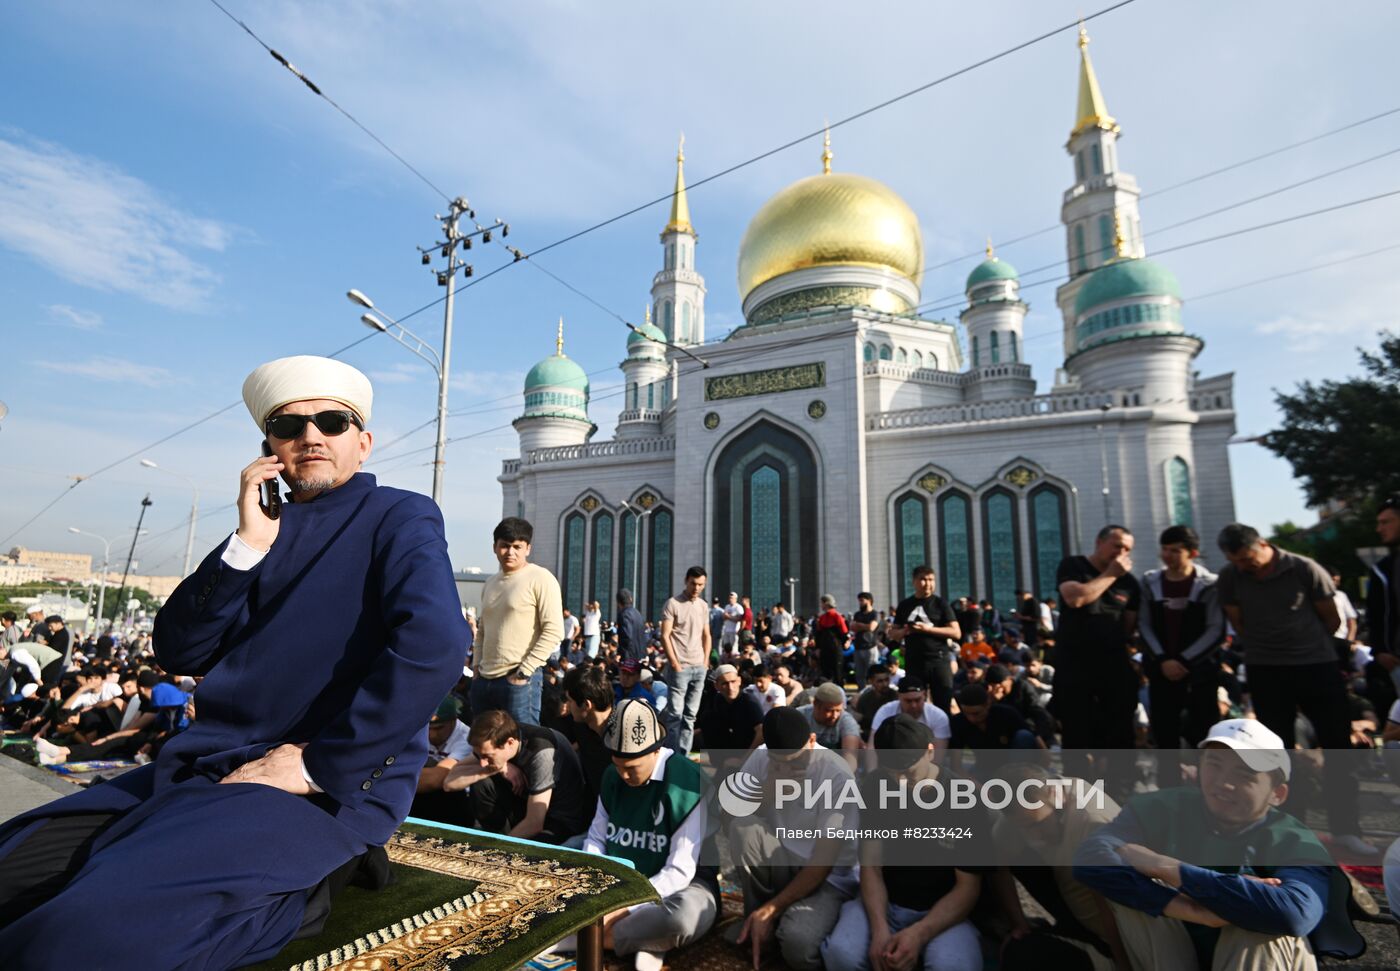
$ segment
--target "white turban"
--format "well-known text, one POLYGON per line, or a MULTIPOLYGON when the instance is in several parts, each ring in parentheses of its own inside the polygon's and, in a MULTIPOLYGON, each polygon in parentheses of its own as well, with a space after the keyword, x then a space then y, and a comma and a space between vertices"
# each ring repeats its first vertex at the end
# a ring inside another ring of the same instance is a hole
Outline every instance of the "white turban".
POLYGON ((278 359, 262 365, 253 371, 244 382, 242 390, 243 399, 253 419, 261 432, 267 418, 279 408, 296 401, 323 399, 336 401, 352 409, 365 424, 370 420, 373 392, 369 380, 363 373, 348 364, 325 357, 304 355, 278 359))

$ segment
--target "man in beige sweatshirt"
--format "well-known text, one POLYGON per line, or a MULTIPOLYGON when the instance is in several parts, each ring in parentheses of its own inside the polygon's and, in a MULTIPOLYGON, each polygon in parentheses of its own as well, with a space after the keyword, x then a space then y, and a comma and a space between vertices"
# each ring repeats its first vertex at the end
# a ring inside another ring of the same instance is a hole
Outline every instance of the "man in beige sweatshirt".
POLYGON ((493 548, 501 570, 484 584, 478 633, 473 656, 473 676, 470 697, 474 716, 489 710, 505 710, 520 724, 539 724, 543 667, 563 638, 562 600, 558 580, 546 569, 528 561, 534 527, 523 518, 509 517, 501 521, 493 532, 493 548))

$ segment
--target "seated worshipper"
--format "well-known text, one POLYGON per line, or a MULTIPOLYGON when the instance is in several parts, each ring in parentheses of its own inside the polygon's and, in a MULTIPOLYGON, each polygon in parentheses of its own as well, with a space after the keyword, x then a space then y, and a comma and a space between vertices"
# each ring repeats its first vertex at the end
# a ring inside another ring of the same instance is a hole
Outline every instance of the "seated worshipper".
POLYGON ((860 839, 860 895, 842 905, 838 922, 820 948, 827 969, 865 971, 872 968, 909 971, 919 966, 934 971, 980 971, 983 965, 979 935, 969 918, 981 894, 984 875, 992 866, 990 819, 974 800, 969 808, 950 809, 946 795, 937 808, 922 808, 913 793, 922 791, 927 802, 935 801, 933 785, 947 787, 953 776, 935 764, 932 732, 921 721, 902 713, 886 720, 872 736, 881 766, 861 779, 861 832, 905 832, 912 822, 937 834, 924 838, 910 834, 901 839, 884 836, 860 839), (906 802, 901 807, 889 793, 903 790, 906 802))
POLYGON ((409 810, 426 753, 429 716, 460 673, 465 630, 439 509, 428 497, 382 486, 359 469, 371 452, 371 385, 361 372, 332 358, 290 357, 260 366, 243 384, 243 398, 267 452, 239 472, 238 529, 178 585, 154 619, 154 655, 162 670, 200 677, 197 719, 165 743, 152 763, 23 815, 0 826, 0 966, 11 968, 233 968, 271 958, 302 929, 315 931, 328 915, 327 878, 389 840, 409 810), (290 498, 264 505, 280 478, 290 487, 290 498), (72 933, 76 914, 82 914, 83 934, 72 933))
POLYGON ((669 687, 664 680, 657 680, 651 667, 643 665, 639 672, 640 684, 648 693, 650 697, 650 702, 659 714, 664 718, 669 710, 669 687))
POLYGON ((1029 685, 1013 677, 1004 665, 997 663, 987 667, 984 678, 990 699, 995 704, 1007 705, 1015 710, 1047 748, 1055 742, 1055 723, 1053 717, 1038 701, 1029 685))
POLYGON ((876 712, 884 705, 897 699, 898 695, 896 691, 891 685, 891 672, 886 665, 877 663, 869 666, 866 673, 866 687, 858 694, 854 707, 856 716, 862 732, 862 739, 868 741, 871 730, 871 724, 876 712))
POLYGON ((715 668, 714 689, 704 696, 697 723, 706 751, 711 754, 711 763, 720 777, 729 774, 747 758, 747 753, 762 742, 761 724, 765 716, 758 701, 742 692, 742 681, 734 665, 722 664, 715 668))
POLYGON ((620 957, 634 956, 635 968, 660 971, 666 951, 697 941, 711 928, 718 914, 719 892, 715 868, 698 865, 707 827, 704 774, 699 767, 663 744, 667 733, 657 713, 645 702, 629 699, 621 702, 605 730, 604 744, 611 753, 612 764, 603 776, 602 791, 584 846, 585 851, 627 859, 649 880, 662 900, 612 912, 604 918, 604 946, 620 957))
POLYGON ((964 667, 969 667, 980 661, 990 662, 996 660, 997 654, 997 646, 988 642, 984 633, 981 629, 974 629, 970 634, 969 639, 959 647, 959 660, 964 667))
POLYGON ((462 826, 471 826, 474 821, 467 792, 446 792, 444 784, 450 772, 457 764, 472 759, 473 751, 469 741, 469 726, 461 720, 462 702, 450 694, 440 704, 430 720, 428 727, 429 752, 427 761, 419 776, 416 795, 410 813, 414 817, 462 826))
POLYGON ((1033 657, 1017 677, 1026 683, 1031 689, 1037 701, 1043 706, 1047 706, 1053 695, 1053 686, 1055 671, 1053 666, 1033 657))
POLYGON ((961 771, 964 749, 971 749, 977 753, 976 775, 987 778, 1008 760, 993 754, 1018 750, 1045 749, 1045 743, 1036 736, 1027 720, 1012 706, 994 702, 986 684, 967 684, 959 690, 957 698, 960 711, 950 719, 950 750, 954 769, 961 771))
POLYGON ((141 758, 142 750, 165 740, 188 727, 190 722, 186 712, 189 696, 171 684, 160 682, 154 686, 148 711, 141 713, 128 729, 118 730, 87 743, 74 741, 60 746, 40 737, 33 740, 41 765, 58 765, 70 761, 76 762, 103 759, 141 758))
POLYGON ((1316 969, 1316 952, 1350 957, 1360 953, 1359 940, 1347 913, 1348 883, 1315 835, 1296 819, 1278 808, 1287 799, 1290 761, 1281 739, 1258 720, 1236 719, 1217 723, 1200 744, 1199 788, 1186 786, 1139 794, 1131 799, 1117 818, 1082 844, 1074 857, 1074 877, 1108 899, 1131 965, 1138 969, 1251 968, 1316 969), (1196 866, 1177 855, 1201 860, 1196 866))
POLYGON ((564 675, 563 688, 567 712, 573 723, 571 736, 577 751, 587 792, 585 797, 589 806, 595 805, 601 790, 602 779, 611 765, 611 756, 603 743, 604 728, 615 710, 615 692, 603 665, 592 664, 572 669, 564 675))
MULTIPOLYGON (((871 735, 882 726, 884 722, 900 713, 907 714, 928 726, 933 736, 935 749, 935 762, 941 762, 949 744, 951 729, 949 717, 943 710, 930 702, 924 683, 916 677, 910 676, 901 680, 895 700, 888 702, 875 711, 871 723, 871 735)), ((876 759, 873 748, 866 751, 866 770, 871 770, 875 767, 876 759)))
POLYGON ((859 725, 855 719, 846 709, 847 698, 843 689, 835 683, 827 681, 815 688, 812 702, 797 709, 808 721, 819 745, 840 753, 854 773, 858 768, 859 753, 862 748, 859 725))
POLYGON ((774 683, 781 687, 785 692, 788 705, 793 705, 795 697, 804 690, 804 686, 800 680, 793 676, 793 669, 790 663, 782 660, 770 665, 774 678, 774 683))
POLYGON ((1004 627, 1001 640, 997 646, 997 660, 1003 663, 1009 663, 1019 667, 1024 667, 1035 656, 1029 645, 1021 640, 1021 631, 1013 627, 1004 627))
POLYGON ((775 943, 786 966, 793 971, 817 971, 822 968, 821 944, 835 925, 843 903, 853 897, 856 887, 852 866, 855 861, 850 840, 823 837, 827 829, 854 830, 859 822, 859 810, 848 801, 795 799, 778 806, 776 795, 794 785, 816 788, 828 785, 839 794, 855 783, 846 761, 817 743, 809 721, 791 706, 771 710, 763 719, 764 744, 751 753, 741 769, 762 783, 762 802, 754 812, 741 818, 725 813, 729 847, 743 892, 745 917, 735 939, 750 955, 753 968, 758 969, 765 951, 775 943))
POLYGON ((1014 799, 997 814, 992 833, 1002 868, 993 879, 1012 924, 1002 956, 1001 971, 1035 971, 1046 966, 1062 971, 1110 971, 1132 967, 1123 948, 1107 899, 1074 877, 1072 864, 1078 845, 1119 814, 1119 806, 1101 790, 1095 791, 1083 780, 1052 777, 1044 768, 1023 761, 1008 765, 1000 775, 1017 792, 1024 783, 1027 799, 1014 799), (1013 877, 1055 921, 1051 926, 1032 925, 1026 916, 1013 877))
POLYGON ((745 695, 752 697, 759 702, 764 715, 773 708, 787 705, 787 695, 784 689, 773 681, 772 672, 762 665, 758 665, 752 669, 753 683, 744 688, 745 695))
POLYGON ((618 666, 618 681, 614 686, 615 702, 620 702, 626 699, 634 699, 641 700, 655 707, 655 703, 650 691, 641 682, 641 665, 639 660, 629 658, 621 661, 618 666))
POLYGON ((557 845, 586 831, 592 807, 586 803, 586 789, 578 756, 563 735, 552 729, 517 722, 506 711, 490 710, 475 716, 468 737, 477 759, 460 763, 450 771, 443 787, 449 792, 469 788, 473 814, 478 829, 557 845))

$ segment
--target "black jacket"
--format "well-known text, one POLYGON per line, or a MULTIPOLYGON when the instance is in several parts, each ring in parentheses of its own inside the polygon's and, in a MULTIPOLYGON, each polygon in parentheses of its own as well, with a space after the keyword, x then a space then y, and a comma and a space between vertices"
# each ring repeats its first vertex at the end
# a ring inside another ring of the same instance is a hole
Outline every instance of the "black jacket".
POLYGON ((1369 646, 1376 653, 1400 654, 1400 611, 1396 611, 1391 579, 1397 553, 1392 552, 1372 566, 1366 601, 1369 646))
MULTIPOLYGON (((1173 659, 1192 667, 1216 661, 1216 651, 1224 640, 1225 622, 1216 587, 1217 576, 1198 564, 1195 568, 1195 576, 1182 622, 1180 655, 1173 659)), ((1165 611, 1162 587, 1163 570, 1152 570, 1142 577, 1143 607, 1139 614, 1139 631, 1148 650, 1157 662, 1169 659, 1159 633, 1164 629, 1165 611)))

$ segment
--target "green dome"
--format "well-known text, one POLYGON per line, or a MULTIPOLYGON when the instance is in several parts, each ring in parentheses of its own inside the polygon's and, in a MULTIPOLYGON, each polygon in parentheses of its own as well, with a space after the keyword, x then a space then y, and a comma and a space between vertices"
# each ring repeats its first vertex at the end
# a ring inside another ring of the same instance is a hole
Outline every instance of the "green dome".
POLYGON ((658 346, 654 343, 658 341, 665 343, 666 339, 665 335, 658 327, 648 322, 641 325, 629 334, 627 344, 629 350, 638 345, 650 345, 658 346))
POLYGON ((1114 301, 1135 297, 1171 297, 1181 301, 1180 287, 1173 273, 1151 260, 1141 258, 1110 261, 1092 273, 1077 294, 1074 310, 1076 317, 1095 307, 1114 301))
POLYGON ((526 377, 524 387, 527 392, 535 388, 550 387, 558 387, 575 389, 586 394, 589 389, 589 381, 583 369, 577 364, 560 353, 544 359, 531 368, 526 377))
POLYGON ((967 280, 965 290, 969 291, 978 286, 991 282, 1010 280, 1018 280, 1018 273, 1012 265, 995 257, 989 257, 980 264, 972 271, 967 280))

